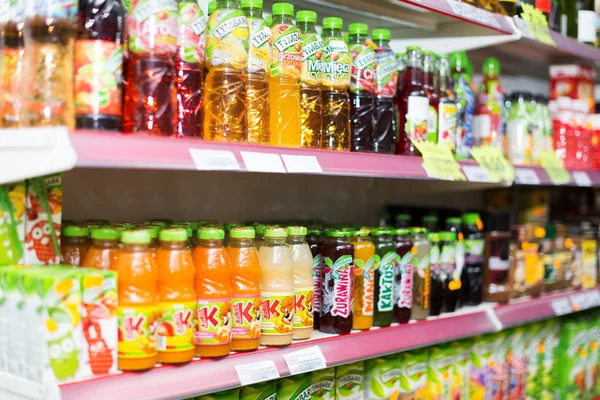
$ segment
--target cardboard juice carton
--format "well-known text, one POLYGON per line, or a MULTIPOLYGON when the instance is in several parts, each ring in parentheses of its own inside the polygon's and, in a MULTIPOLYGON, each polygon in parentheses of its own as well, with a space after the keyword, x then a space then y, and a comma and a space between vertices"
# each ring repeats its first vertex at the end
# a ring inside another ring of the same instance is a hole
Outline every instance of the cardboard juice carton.
POLYGON ((586 371, 586 390, 592 395, 594 394, 598 380, 598 375, 597 366, 600 358, 598 346, 600 341, 600 327, 596 321, 590 319, 585 322, 585 328, 587 329, 588 349, 586 371))
POLYGON ((312 373, 311 398, 314 399, 319 399, 334 400, 336 391, 335 376, 335 368, 327 368, 322 370, 314 371, 312 373))
POLYGON ((541 393, 540 400, 553 400, 558 398, 558 363, 557 365, 561 325, 559 319, 551 319, 544 322, 542 332, 543 347, 542 378, 541 393))
POLYGON ((193 399, 197 400, 235 400, 239 399, 240 388, 235 388, 237 389, 232 389, 206 395, 198 396, 193 399))
POLYGON ((509 360, 510 334, 507 332, 500 332, 493 335, 493 341, 494 341, 491 361, 490 363, 492 367, 492 378, 489 386, 486 390, 486 399, 495 400, 504 400, 508 398, 509 388, 509 360))
POLYGON ((336 367, 335 371, 336 375, 336 387, 335 400, 362 400, 364 391, 364 361, 357 361, 357 362, 336 367))
POLYGON ((526 326, 526 333, 527 349, 525 353, 526 363, 525 399, 538 400, 542 390, 543 378, 543 370, 544 347, 543 341, 544 323, 534 323, 526 326))
POLYGON ((277 386, 277 398, 280 400, 307 400, 311 399, 311 383, 312 385, 311 373, 304 374, 300 374, 287 377, 280 380, 277 386))
POLYGON ((470 395, 473 400, 483 400, 488 398, 488 390, 490 393, 493 380, 492 358, 495 345, 495 339, 494 335, 488 335, 486 336, 479 336, 474 339, 471 355, 471 362, 470 381, 469 385, 470 395))
POLYGON ((369 400, 394 398, 398 397, 400 390, 399 380, 401 373, 401 362, 400 355, 391 355, 365 361, 365 383, 364 388, 365 394, 364 398, 369 400))
POLYGON ((242 387, 240 391, 240 400, 277 400, 277 380, 271 380, 273 381, 264 382, 242 387))
POLYGON ((528 336, 526 333, 526 327, 517 327, 508 333, 510 341, 508 357, 509 363, 509 379, 508 400, 515 400, 522 399, 525 395, 526 372, 527 360, 526 356, 527 348, 527 342, 528 336))
POLYGON ((26 377, 26 373, 25 369, 26 363, 26 338, 25 333, 27 328, 25 319, 22 314, 24 303, 24 299, 20 288, 22 271, 25 267, 14 266, 16 267, 5 267, 4 272, 4 279, 6 291, 6 300, 3 308, 6 310, 7 326, 7 352, 6 352, 8 371, 16 376, 26 377))
POLYGON ((21 182, 4 185, 0 185, 0 265, 9 265, 23 262, 23 249, 25 226, 25 182, 21 182))
POLYGON ((427 382, 428 400, 452 400, 453 365, 455 360, 455 354, 453 349, 447 346, 435 346, 430 350, 427 371, 427 382))
POLYGON ((27 379, 34 382, 42 383, 43 365, 41 361, 47 353, 47 349, 43 340, 46 320, 44 316, 44 308, 41 294, 42 282, 40 275, 43 271, 40 271, 38 266, 21 269, 20 274, 21 284, 19 285, 23 301, 23 306, 21 309, 21 315, 25 322, 26 329, 23 333, 25 340, 25 374, 27 379))
POLYGON ((427 349, 421 349, 401 354, 402 360, 402 368, 400 378, 400 399, 426 400, 427 391, 427 364, 429 355, 427 349))
POLYGON ((452 388, 453 398, 469 398, 470 394, 470 379, 471 363, 472 341, 468 340, 464 340, 466 341, 454 342, 449 345, 455 354, 455 359, 452 367, 453 373, 452 388))
POLYGON ((587 398, 586 383, 586 375, 588 344, 588 332, 584 325, 580 320, 574 319, 569 319, 564 323, 560 333, 560 340, 558 352, 558 358, 559 372, 558 370, 559 398, 562 400, 578 400, 587 398))

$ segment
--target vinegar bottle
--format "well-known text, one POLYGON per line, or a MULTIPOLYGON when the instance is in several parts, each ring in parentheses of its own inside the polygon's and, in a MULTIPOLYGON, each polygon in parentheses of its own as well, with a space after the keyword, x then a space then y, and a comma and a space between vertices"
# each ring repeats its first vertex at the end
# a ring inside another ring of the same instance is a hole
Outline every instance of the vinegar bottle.
POLYGON ((426 95, 423 85, 423 61, 420 47, 416 46, 409 46, 407 49, 403 91, 400 95, 399 113, 400 117, 400 136, 404 146, 404 150, 403 154, 419 156, 419 151, 413 143, 427 140, 427 126, 429 106, 429 101, 426 95))
POLYGON ((313 313, 314 285, 312 273, 313 263, 313 258, 311 250, 306 241, 307 228, 299 226, 291 226, 287 228, 288 236, 287 242, 292 251, 292 256, 294 263, 295 308, 293 339, 309 339, 313 331, 313 324, 314 320, 313 313))
POLYGON ((18 127, 22 125, 22 111, 24 96, 23 84, 26 82, 24 69, 25 65, 24 54, 24 10, 25 5, 24 2, 16 1, 18 2, 9 2, 7 15, 3 23, 0 27, 1 30, 0 35, 3 35, 3 42, 0 51, 0 63, 2 63, 2 68, 0 72, 0 90, 2 94, 0 98, 0 127, 9 128, 18 127))

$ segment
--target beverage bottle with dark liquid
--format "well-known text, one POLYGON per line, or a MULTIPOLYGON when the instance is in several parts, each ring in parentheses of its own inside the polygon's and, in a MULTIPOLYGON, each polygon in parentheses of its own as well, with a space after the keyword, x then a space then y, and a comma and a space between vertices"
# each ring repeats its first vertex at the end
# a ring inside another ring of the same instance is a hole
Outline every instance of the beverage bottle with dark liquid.
POLYGON ((400 118, 399 131, 400 143, 404 146, 402 154, 409 155, 420 155, 419 151, 416 147, 414 143, 422 142, 427 140, 427 127, 429 107, 429 100, 426 94, 423 84, 423 59, 420 47, 416 46, 408 46, 407 51, 403 90, 400 94, 399 112, 400 118))

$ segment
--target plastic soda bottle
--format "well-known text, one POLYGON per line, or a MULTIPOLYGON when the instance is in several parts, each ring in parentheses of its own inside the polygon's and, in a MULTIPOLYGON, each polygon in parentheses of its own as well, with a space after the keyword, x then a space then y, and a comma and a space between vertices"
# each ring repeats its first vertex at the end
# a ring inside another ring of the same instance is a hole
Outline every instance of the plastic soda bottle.
POLYGON ((299 147, 301 142, 301 130, 300 85, 302 58, 301 33, 293 23, 294 8, 292 4, 286 3, 275 3, 272 8, 273 22, 271 26, 273 47, 270 68, 269 86, 270 100, 270 145, 275 146, 299 147))
POLYGON ((283 346, 288 345, 292 342, 293 336, 295 287, 294 282, 294 264, 291 247, 287 245, 287 229, 276 227, 267 227, 264 234, 265 240, 259 251, 259 255, 261 263, 261 303, 262 307, 261 322, 261 334, 260 341, 261 345, 276 346, 283 346))
POLYGON ((351 151, 370 152, 373 146, 374 112, 375 72, 376 70, 376 60, 374 47, 366 43, 369 37, 368 25, 361 23, 354 23, 349 25, 349 49, 352 58, 350 88, 351 120, 351 151))
POLYGON ((375 247, 376 256, 374 266, 375 273, 374 298, 374 325, 382 327, 390 325, 393 320, 394 298, 394 280, 395 276, 396 248, 391 236, 392 232, 386 229, 376 229, 371 233, 375 247))
POLYGON ((423 59, 420 47, 416 46, 409 46, 407 49, 403 91, 400 95, 399 113, 400 117, 400 143, 403 143, 404 148, 402 154, 411 155, 420 155, 419 151, 413 143, 427 141, 428 137, 428 127, 429 101, 423 85, 423 59))
POLYGON ((246 141, 246 102, 247 88, 246 70, 248 63, 249 39, 248 20, 240 8, 237 0, 219 0, 217 8, 210 16, 206 33, 206 58, 208 70, 205 85, 204 136, 205 140, 240 142, 246 141))
POLYGON ((504 142, 504 125, 503 121, 504 107, 504 94, 499 80, 500 72, 500 64, 496 58, 493 57, 485 59, 482 70, 484 79, 480 86, 473 121, 473 146, 489 145, 502 151, 504 142))
POLYGON ((21 115, 23 104, 23 87, 25 75, 24 72, 24 41, 23 32, 24 12, 25 2, 17 1, 7 3, 7 9, 3 9, 3 15, 0 19, 3 41, 0 51, 0 63, 2 63, 2 71, 0 71, 0 119, 0 127, 9 128, 18 127, 22 124, 21 119, 21 115))
POLYGON ((354 249, 354 260, 355 264, 354 279, 354 290, 353 329, 362 330, 366 330, 370 329, 373 323, 374 277, 375 247, 369 237, 369 231, 361 230, 353 232, 352 242, 354 249))
POLYGON ((287 243, 291 247, 294 266, 295 306, 293 339, 308 339, 311 335, 313 331, 314 315, 313 303, 314 299, 314 285, 312 273, 313 263, 313 258, 311 250, 305 239, 307 234, 307 228, 299 226, 291 226, 287 228, 288 238, 287 243))
POLYGON ((467 66, 469 62, 467 55, 463 50, 452 54, 450 60, 454 85, 454 91, 457 103, 457 139, 456 154, 458 158, 470 158, 470 150, 473 145, 473 134, 472 130, 473 120, 473 115, 475 104, 475 97, 467 71, 467 66))
POLYGON ((450 67, 448 58, 443 54, 438 61, 438 91, 440 97, 438 111, 438 144, 445 144, 453 153, 456 149, 456 142, 457 106, 452 87, 450 73, 450 67))
POLYGON ((80 129, 96 129, 116 131, 121 130, 123 93, 122 77, 123 59, 123 31, 124 9, 122 2, 117 0, 105 0, 101 1, 79 0, 79 22, 78 37, 75 43, 75 102, 76 126, 80 129))
POLYGON ((116 262, 119 254, 118 241, 120 235, 117 230, 109 227, 103 227, 99 228, 91 229, 91 235, 92 244, 88 250, 82 263, 82 266, 104 270, 114 270, 116 267, 116 262))
POLYGON ((118 274, 118 297, 119 301, 118 312, 118 370, 140 370, 152 368, 158 361, 157 345, 159 321, 158 274, 158 269, 149 249, 151 239, 148 231, 142 230, 124 231, 121 237, 123 247, 117 258, 115 270, 118 274))
POLYGON ((312 274, 314 291, 313 292, 313 325, 314 329, 319 329, 320 325, 321 290, 321 280, 322 276, 321 272, 322 268, 321 243, 321 230, 315 228, 311 228, 308 230, 307 241, 313 257, 312 266, 312 274))
POLYGON ((232 307, 233 311, 232 332, 232 351, 254 350, 259 347, 261 294, 260 281, 261 265, 257 250, 254 244, 255 232, 252 227, 233 227, 230 232, 230 239, 227 250, 232 266, 232 286, 233 294, 232 307))
POLYGON ((250 32, 248 71, 247 104, 247 118, 248 126, 247 139, 248 143, 268 145, 269 141, 269 120, 270 116, 268 82, 267 74, 271 57, 271 31, 262 17, 263 9, 263 0, 241 0, 241 6, 247 18, 250 32))
POLYGON ((347 44, 344 40, 342 32, 343 28, 343 19, 336 17, 323 18, 323 26, 324 54, 322 86, 323 100, 323 128, 320 149, 350 151, 350 106, 348 90, 350 82, 350 70, 351 62, 347 44))
POLYGON ((438 143, 438 131, 439 109, 440 100, 439 87, 437 83, 436 55, 430 51, 425 51, 422 53, 423 57, 423 87, 428 98, 429 104, 427 118, 427 133, 426 140, 433 143, 438 143))
POLYGON ((231 347, 232 314, 231 309, 232 294, 231 277, 231 265, 229 257, 222 243, 224 232, 221 228, 204 227, 199 230, 197 234, 199 241, 193 253, 193 261, 196 270, 194 279, 196 292, 196 310, 197 314, 196 335, 196 356, 205 357, 221 357, 229 354, 231 347))
POLYGON ((315 28, 317 20, 317 15, 315 11, 297 11, 296 18, 296 23, 302 34, 302 65, 301 88, 301 127, 302 131, 301 142, 301 147, 312 148, 318 148, 320 144, 322 131, 323 101, 321 90, 323 57, 323 41, 321 37, 317 32, 315 28))

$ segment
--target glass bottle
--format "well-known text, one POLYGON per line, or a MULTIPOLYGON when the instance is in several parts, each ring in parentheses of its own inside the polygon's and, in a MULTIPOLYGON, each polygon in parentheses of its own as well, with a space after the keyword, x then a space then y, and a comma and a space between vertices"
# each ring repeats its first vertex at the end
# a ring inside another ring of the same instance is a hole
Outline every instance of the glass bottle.
POLYGON ((423 84, 423 61, 420 47, 416 46, 410 46, 407 48, 406 63, 406 67, 404 75, 405 81, 403 91, 400 95, 399 113, 400 117, 399 124, 400 131, 399 132, 400 142, 403 147, 403 154, 407 155, 420 156, 419 150, 415 147, 414 143, 427 140, 427 125, 429 109, 429 101, 426 95, 423 84))
POLYGON ((439 86, 438 90, 440 94, 438 118, 438 143, 444 144, 450 149, 453 154, 456 150, 457 140, 457 105, 451 82, 450 69, 450 65, 447 56, 442 55, 438 61, 437 69, 439 74, 438 81, 439 86))
POLYGON ((483 277, 484 249, 485 243, 483 231, 483 224, 481 218, 478 213, 465 213, 463 216, 463 227, 465 259, 460 279, 461 279, 462 305, 477 306, 482 302, 483 290, 483 277))
POLYGON ((23 110, 25 97, 24 89, 27 79, 25 74, 24 43, 24 36, 25 6, 24 1, 16 1, 12 2, 8 2, 8 10, 3 11, 2 22, 0 26, 0 36, 2 36, 0 46, 0 60, 2 67, 0 70, 0 89, 2 93, 3 101, 0 105, 0 127, 7 128, 15 128, 23 125, 24 109, 23 110))
POLYGON ((413 274, 417 274, 414 254, 417 249, 414 245, 410 229, 398 229, 394 232, 395 250, 397 258, 394 275, 394 322, 402 324, 408 323, 411 317, 411 313, 413 298, 413 292, 414 278, 413 274))

